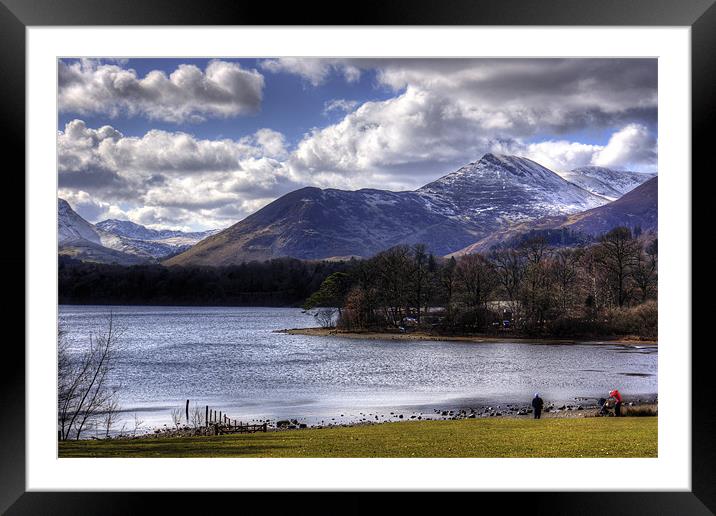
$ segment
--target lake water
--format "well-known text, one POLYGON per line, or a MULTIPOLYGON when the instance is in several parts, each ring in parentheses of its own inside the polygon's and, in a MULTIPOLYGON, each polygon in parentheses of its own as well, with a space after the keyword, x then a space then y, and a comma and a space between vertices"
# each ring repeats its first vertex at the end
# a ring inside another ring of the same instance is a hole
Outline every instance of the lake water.
POLYGON ((426 341, 387 341, 277 334, 277 329, 317 326, 315 319, 298 309, 262 308, 59 306, 60 322, 75 351, 88 343, 90 333, 102 331, 110 310, 123 333, 113 381, 121 384, 120 397, 123 421, 131 429, 135 413, 144 421, 145 428, 171 424, 170 409, 184 405, 187 398, 203 408, 206 404, 240 421, 295 418, 309 424, 354 422, 377 414, 389 418, 389 413, 432 413, 434 409, 450 409, 512 403, 527 404, 536 391, 548 402, 574 402, 576 397, 603 397, 615 386, 628 398, 655 398, 657 391, 657 348, 648 346, 636 348, 607 344, 550 345, 546 344, 500 343, 479 344, 426 341))

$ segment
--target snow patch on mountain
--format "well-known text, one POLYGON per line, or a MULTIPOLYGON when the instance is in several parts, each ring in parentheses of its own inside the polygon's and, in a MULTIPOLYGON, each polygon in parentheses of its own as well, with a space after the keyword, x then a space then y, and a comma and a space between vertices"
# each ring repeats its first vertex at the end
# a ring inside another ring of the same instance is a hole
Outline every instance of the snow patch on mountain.
POLYGON ((184 244, 190 244, 195 243, 219 231, 220 230, 212 230, 201 232, 185 232, 177 230, 155 230, 127 220, 108 219, 95 224, 96 227, 106 232, 119 236, 137 240, 160 241, 168 242, 172 239, 176 242, 180 242, 184 244))
POLYGON ((112 219, 95 224, 91 224, 74 211, 65 199, 58 199, 58 233, 61 253, 94 261, 108 261, 126 264, 130 263, 153 262, 183 252, 203 239, 220 231, 214 230, 202 232, 185 232, 174 230, 154 230, 132 222, 112 219))
POLYGON ((185 232, 177 230, 155 230, 130 221, 113 219, 108 219, 95 224, 102 236, 102 244, 110 248, 124 252, 158 260, 184 251, 205 238, 218 232, 220 230, 212 230, 201 232, 185 232))
POLYGON ((657 175, 655 174, 616 170, 603 167, 589 166, 574 169, 570 171, 559 173, 564 179, 592 193, 606 198, 612 201, 617 199, 657 175))
POLYGON ((95 227, 80 216, 74 211, 66 200, 60 198, 58 201, 58 241, 60 245, 70 242, 80 240, 85 240, 97 244, 101 244, 101 238, 95 227))
POLYGON ((487 154, 478 161, 471 163, 421 188, 417 192, 430 209, 449 217, 481 225, 533 219, 541 216, 569 214, 603 205, 609 200, 566 180, 554 172, 527 158, 487 154))

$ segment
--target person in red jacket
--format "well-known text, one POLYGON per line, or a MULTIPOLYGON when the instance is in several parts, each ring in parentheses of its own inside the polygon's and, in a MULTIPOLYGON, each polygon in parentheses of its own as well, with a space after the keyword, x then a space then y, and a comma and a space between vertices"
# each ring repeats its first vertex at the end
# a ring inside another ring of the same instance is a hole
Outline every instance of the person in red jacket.
POLYGON ((615 407, 614 405, 615 416, 619 417, 621 414, 622 397, 618 390, 614 389, 614 390, 610 391, 609 396, 615 400, 615 407))

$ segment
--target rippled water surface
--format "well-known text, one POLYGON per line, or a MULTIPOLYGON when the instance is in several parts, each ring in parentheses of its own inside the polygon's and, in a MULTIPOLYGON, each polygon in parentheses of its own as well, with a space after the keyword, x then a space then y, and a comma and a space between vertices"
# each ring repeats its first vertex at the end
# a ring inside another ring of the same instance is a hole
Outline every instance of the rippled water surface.
POLYGON ((425 341, 384 341, 278 334, 277 329, 316 326, 315 319, 298 309, 260 308, 151 307, 60 306, 60 322, 75 350, 87 343, 91 332, 101 331, 110 311, 123 332, 114 381, 121 384, 120 399, 126 423, 137 412, 147 425, 170 424, 170 409, 184 404, 187 399, 203 407, 207 404, 238 419, 297 418, 314 424, 334 417, 338 423, 359 420, 362 414, 395 411, 429 411, 433 408, 477 407, 486 404, 528 402, 536 390, 548 401, 568 402, 577 397, 601 397, 614 387, 630 397, 653 396, 657 393, 657 350, 653 347, 631 348, 608 344, 586 344, 564 345, 505 343, 478 344, 425 341))

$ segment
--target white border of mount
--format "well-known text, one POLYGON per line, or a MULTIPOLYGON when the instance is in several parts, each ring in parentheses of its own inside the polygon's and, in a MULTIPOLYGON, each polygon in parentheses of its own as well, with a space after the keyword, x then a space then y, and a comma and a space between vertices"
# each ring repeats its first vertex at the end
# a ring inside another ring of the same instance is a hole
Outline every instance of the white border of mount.
POLYGON ((27 345, 27 490, 234 490, 238 489, 519 490, 689 490, 691 441, 690 365, 691 361, 690 296, 690 200, 691 166, 690 31, 689 27, 650 28, 491 28, 471 27, 449 28, 270 28, 212 27, 200 28, 30 27, 27 32, 27 191, 26 214, 27 240, 27 345), (325 56, 328 49, 331 56, 476 57, 659 57, 659 241, 660 245, 659 458, 653 459, 139 459, 57 459, 56 434, 52 422, 56 408, 56 325, 57 321, 56 174, 55 152, 57 128, 56 89, 58 56, 134 56, 227 57, 325 56))

